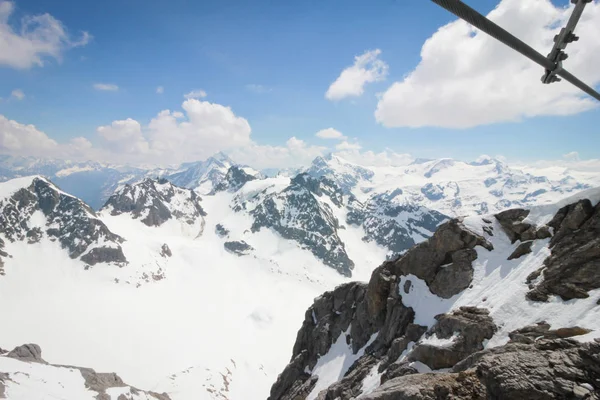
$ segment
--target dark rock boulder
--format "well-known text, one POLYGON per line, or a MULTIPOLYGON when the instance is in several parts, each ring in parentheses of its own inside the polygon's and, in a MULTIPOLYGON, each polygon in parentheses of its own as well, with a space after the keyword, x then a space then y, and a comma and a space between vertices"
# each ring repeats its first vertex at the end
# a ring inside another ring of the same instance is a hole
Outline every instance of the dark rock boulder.
POLYGON ((511 332, 509 335, 511 341, 528 344, 532 344, 541 338, 548 339, 563 339, 586 334, 591 332, 591 330, 577 326, 573 327, 560 328, 555 330, 550 330, 550 325, 544 322, 537 323, 539 324, 524 327, 511 332))
POLYGON ((219 237, 224 238, 229 236, 230 231, 227 229, 221 224, 217 224, 215 227, 215 232, 219 237))
POLYGON ((564 300, 569 300, 575 298, 587 298, 590 290, 600 288, 600 203, 593 208, 588 200, 583 200, 574 204, 561 208, 548 225, 554 229, 555 233, 550 242, 551 254, 544 262, 544 266, 529 277, 528 281, 532 283, 536 277, 540 277, 539 281, 527 295, 528 299, 536 301, 547 301, 550 295, 558 295, 564 300))
POLYGON ((508 260, 518 259, 524 255, 531 253, 533 251, 531 250, 533 243, 533 241, 529 240, 531 241, 522 242, 508 258, 508 260))
POLYGON ((472 354, 483 349, 484 340, 491 339, 497 329, 489 314, 488 310, 474 307, 462 307, 450 313, 436 316, 437 322, 427 334, 429 336, 435 335, 439 339, 451 339, 450 344, 443 346, 439 346, 428 344, 421 344, 416 346, 411 353, 409 359, 422 362, 432 369, 450 368, 460 361, 472 354))
POLYGON ((160 255, 163 257, 172 257, 172 252, 168 245, 165 243, 161 246, 161 250, 160 255))
POLYGON ((495 215, 495 217, 499 222, 512 243, 516 242, 517 240, 521 240, 521 235, 531 229, 533 225, 521 222, 529 215, 530 210, 518 209, 511 209, 502 212, 495 215))
POLYGON ((430 290, 434 293, 443 298, 450 298, 454 295, 459 293, 465 289, 468 288, 473 278, 473 272, 472 263, 477 257, 476 251, 470 248, 458 250, 451 254, 452 263, 439 269, 435 277, 431 282, 430 286, 430 290))
POLYGON ((238 241, 229 241, 224 243, 224 248, 228 251, 239 256, 247 255, 254 250, 254 248, 242 240, 238 241))

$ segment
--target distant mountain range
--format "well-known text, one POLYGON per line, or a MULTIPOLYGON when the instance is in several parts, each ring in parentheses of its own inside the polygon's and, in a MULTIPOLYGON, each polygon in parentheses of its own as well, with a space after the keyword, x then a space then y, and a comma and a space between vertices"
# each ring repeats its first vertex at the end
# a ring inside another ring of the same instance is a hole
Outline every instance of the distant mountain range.
MULTIPOLYGON (((420 160, 404 166, 376 167, 356 165, 334 154, 318 158, 302 171, 259 171, 235 163, 221 153, 207 160, 174 168, 154 169, 3 157, 0 190, 0 313, 3 317, 3 347, 14 348, 25 342, 39 343, 53 362, 117 372, 128 383, 159 393, 166 392, 171 399, 264 398, 287 362, 299 321, 316 321, 319 339, 342 302, 349 311, 365 302, 357 291, 340 299, 321 298, 334 313, 323 319, 321 311, 305 312, 315 297, 351 280, 367 280, 382 261, 413 257, 408 250, 430 238, 439 226, 454 217, 469 214, 503 256, 516 251, 499 232, 499 221, 491 229, 485 219, 509 207, 546 206, 594 184, 597 177, 565 171, 548 175, 527 173, 490 157, 469 163, 453 160, 420 160)), ((440 283, 452 278, 461 282, 470 253, 446 256, 441 246, 436 261, 440 278, 424 276, 429 285, 444 296, 449 288, 440 283)), ((520 222, 513 227, 524 242, 539 235, 520 222)), ((316 370, 314 356, 305 375, 295 376, 299 385, 309 385, 316 370)), ((2 364, 21 368, 8 376, 15 379, 27 366, 2 357, 2 364)), ((400 276, 382 274, 375 287, 385 287, 400 276)), ((378 318, 359 328, 369 332, 385 320, 378 318)), ((476 244, 467 233, 453 232, 472 247, 476 244)), ((7 381, 0 369, 0 383, 14 391, 14 381, 7 381)), ((455 236, 446 237, 439 233, 453 247, 455 236)), ((389 311, 392 322, 402 316, 389 311)))

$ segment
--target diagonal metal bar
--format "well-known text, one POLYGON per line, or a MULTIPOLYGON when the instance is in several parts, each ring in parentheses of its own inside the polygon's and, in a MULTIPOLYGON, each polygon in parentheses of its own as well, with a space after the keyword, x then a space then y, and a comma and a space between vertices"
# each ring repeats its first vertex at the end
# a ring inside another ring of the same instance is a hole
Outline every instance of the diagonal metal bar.
POLYGON ((459 0, 431 0, 435 3, 489 35, 535 62, 547 70, 553 71, 556 75, 560 76, 589 95, 600 101, 600 94, 563 68, 560 63, 556 63, 547 58, 527 44, 505 30, 475 10, 459 0))

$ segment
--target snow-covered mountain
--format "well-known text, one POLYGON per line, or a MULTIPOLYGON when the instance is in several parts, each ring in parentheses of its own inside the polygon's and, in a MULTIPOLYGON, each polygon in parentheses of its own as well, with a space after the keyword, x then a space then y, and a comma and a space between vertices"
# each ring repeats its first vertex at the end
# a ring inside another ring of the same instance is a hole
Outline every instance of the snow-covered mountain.
POLYGON ((168 175, 166 178, 174 184, 182 187, 196 189, 203 193, 208 193, 219 183, 224 179, 228 171, 235 163, 226 155, 220 152, 204 161, 183 164, 178 172, 168 175))
MULTIPOLYGON (((214 171, 196 175, 198 164, 175 169, 181 178, 188 169, 192 188, 182 188, 167 179, 173 170, 121 170, 123 175, 112 183, 116 189, 95 210, 41 176, 22 178, 0 183, 0 314, 2 318, 2 348, 12 348, 28 342, 40 344, 49 360, 60 364, 89 366, 97 370, 116 371, 127 383, 158 393, 167 392, 172 399, 264 399, 287 362, 299 323, 315 297, 351 280, 367 280, 382 260, 408 256, 407 249, 429 238, 440 224, 457 215, 482 212, 484 201, 492 214, 505 209, 490 190, 502 189, 509 204, 544 204, 594 183, 593 177, 554 171, 543 179, 490 159, 470 164, 457 161, 424 160, 402 167, 362 167, 334 155, 315 160, 316 167, 297 175, 268 177, 249 168, 236 165, 226 168, 211 160, 214 171), (546 188, 546 192, 526 197, 530 192, 546 188), (486 187, 489 177, 497 180, 486 187)), ((455 276, 464 277, 466 261, 473 255, 468 253, 444 261, 444 265, 453 263, 432 287, 455 276)), ((496 221, 493 226, 483 225, 485 239, 499 249, 496 221)), ((518 222, 521 240, 533 240, 539 233, 518 222)), ((538 292, 542 298, 549 289, 544 285, 538 292)), ((75 176, 89 172, 61 173, 75 176)))
POLYGON ((431 238, 412 248, 401 257, 384 263, 374 271, 368 284, 360 282, 343 284, 317 298, 306 312, 294 346, 290 362, 271 389, 269 400, 315 399, 364 400, 399 399, 594 399, 600 392, 600 299, 600 189, 591 189, 557 203, 525 209, 513 209, 494 214, 454 219, 442 225, 431 238))

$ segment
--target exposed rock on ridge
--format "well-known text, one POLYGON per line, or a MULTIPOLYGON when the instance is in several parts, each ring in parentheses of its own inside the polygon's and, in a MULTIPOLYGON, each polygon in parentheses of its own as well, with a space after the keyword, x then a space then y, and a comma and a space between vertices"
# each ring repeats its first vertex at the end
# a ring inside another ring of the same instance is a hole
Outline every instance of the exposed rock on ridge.
POLYGON ((90 266, 102 262, 124 263, 127 261, 120 245, 125 240, 110 231, 91 208, 80 200, 63 192, 44 178, 35 177, 33 178, 19 178, 23 183, 23 187, 17 190, 8 197, 0 200, 0 231, 6 239, 12 242, 26 240, 30 243, 38 242, 44 237, 57 241, 67 250, 71 258, 79 258, 90 266), (40 212, 44 217, 43 221, 34 217, 35 212, 40 212))
MULTIPOLYGON (((18 386, 22 380, 24 375, 28 380, 30 378, 26 371, 26 363, 35 363, 44 364, 46 369, 46 373, 52 374, 52 370, 57 369, 78 370, 81 374, 85 383, 85 388, 98 393, 95 397, 98 400, 110 400, 112 397, 107 393, 107 389, 121 388, 124 394, 119 395, 119 399, 130 399, 133 394, 137 399, 140 394, 144 394, 146 399, 167 400, 171 398, 165 393, 160 394, 150 391, 143 391, 128 385, 115 373, 98 373, 92 369, 79 367, 50 364, 43 359, 41 349, 37 344, 25 344, 16 348, 4 355, 0 355, 0 395, 4 397, 8 394, 8 400, 12 398, 10 395, 10 388, 13 384, 18 386), (24 367, 22 372, 13 372, 14 366, 7 372, 2 371, 2 357, 11 358, 23 362, 24 367), (12 376, 19 376, 18 379, 12 376)), ((80 388, 72 387, 65 387, 66 382, 59 382, 63 389, 71 390, 77 393, 80 388)), ((35 393, 36 396, 44 393, 35 393)), ((67 383, 72 385, 75 383, 71 382, 67 383)))

